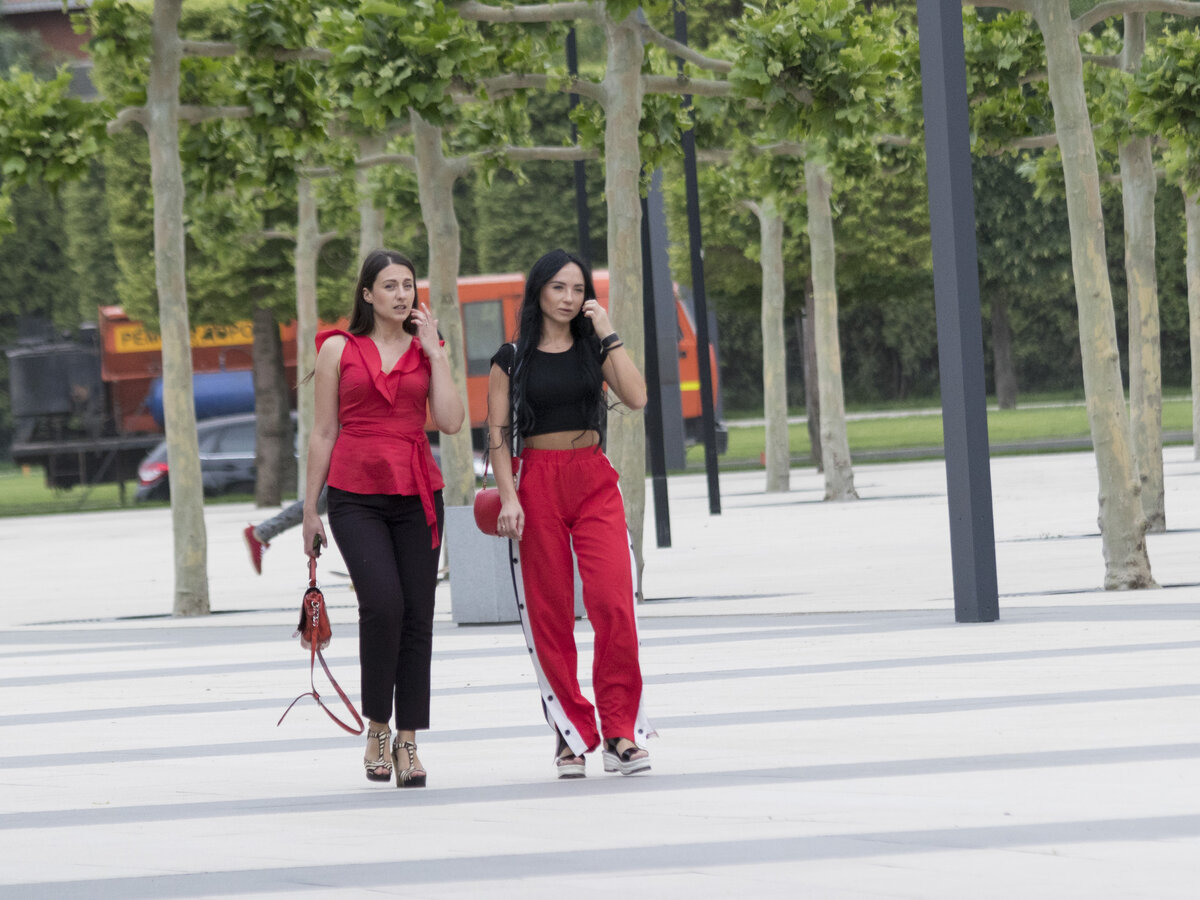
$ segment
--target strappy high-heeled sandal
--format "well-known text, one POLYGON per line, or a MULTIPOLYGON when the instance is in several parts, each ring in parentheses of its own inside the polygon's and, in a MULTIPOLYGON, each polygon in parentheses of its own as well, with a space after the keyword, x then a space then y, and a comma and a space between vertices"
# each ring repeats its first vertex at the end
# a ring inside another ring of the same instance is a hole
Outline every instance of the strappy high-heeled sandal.
POLYGON ((397 736, 392 748, 396 779, 396 787, 401 788, 426 787, 427 772, 417 766, 416 746, 415 742, 403 741, 397 736), (402 769, 400 757, 402 750, 406 755, 408 765, 402 769))
POLYGON ((367 780, 383 782, 390 781, 393 769, 392 758, 388 751, 388 744, 390 736, 390 730, 376 731, 368 729, 368 739, 376 739, 378 747, 378 759, 373 760, 363 759, 367 780), (379 769, 387 769, 382 773, 376 772, 379 769))
POLYGON ((558 779, 565 779, 582 778, 586 776, 585 761, 583 756, 575 754, 560 733, 556 732, 557 742, 555 757, 555 765, 558 779))
POLYGON ((619 772, 623 775, 630 775, 640 772, 650 770, 651 766, 648 751, 639 747, 628 738, 614 738, 605 741, 603 753, 603 764, 605 772, 619 772), (631 746, 618 753, 619 742, 623 740, 630 740, 631 746))

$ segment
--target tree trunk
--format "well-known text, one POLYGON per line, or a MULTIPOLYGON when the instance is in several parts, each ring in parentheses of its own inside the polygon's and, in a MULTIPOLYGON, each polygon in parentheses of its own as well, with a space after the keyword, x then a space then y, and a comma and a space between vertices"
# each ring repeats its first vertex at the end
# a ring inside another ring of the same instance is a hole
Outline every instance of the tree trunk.
POLYGON ((1189 316, 1189 329, 1191 356, 1191 383, 1194 459, 1200 460, 1200 193, 1190 193, 1184 189, 1186 232, 1186 255, 1187 293, 1189 316))
POLYGON ((805 163, 808 220, 814 300, 815 336, 817 351, 821 442, 826 500, 857 500, 847 436, 838 328, 834 241, 831 205, 831 184, 825 166, 808 154, 805 163))
POLYGON ((999 409, 1015 409, 1017 405, 1017 379, 1013 360, 1011 327, 1008 315, 1008 296, 1002 291, 997 291, 991 298, 991 321, 994 368, 994 380, 999 409))
MULTIPOLYGON (((466 383, 466 367, 464 334, 457 292, 461 245, 453 198, 453 186, 459 174, 443 156, 441 129, 426 122, 414 112, 411 117, 415 142, 420 207, 427 234, 429 258, 429 292, 430 304, 444 340, 455 385, 465 408, 469 410, 466 383)), ((452 506, 466 506, 473 501, 475 482, 471 428, 467 427, 452 435, 442 434, 439 439, 445 503, 452 506)))
MULTIPOLYGON (((1141 505, 1150 533, 1166 531, 1163 465, 1162 416, 1161 334, 1155 263, 1155 197, 1157 182, 1149 137, 1133 139, 1119 147, 1125 231, 1125 263, 1128 287, 1129 345, 1129 390, 1131 429, 1135 461, 1141 489, 1141 505)), ((1145 43, 1145 13, 1126 14, 1121 68, 1132 73, 1140 67, 1145 43)))
MULTIPOLYGON (((297 317, 297 378, 302 381, 315 370, 317 352, 315 342, 318 321, 317 304, 317 259, 320 247, 320 234, 317 203, 313 183, 308 177, 300 176, 297 182, 297 223, 294 267, 296 287, 297 317)), ((297 390, 297 431, 298 449, 297 494, 302 500, 306 491, 308 443, 315 416, 315 396, 310 384, 297 390)))
POLYGON ((823 462, 820 437, 820 410, 818 365, 816 357, 816 344, 814 331, 815 313, 815 301, 811 273, 806 280, 804 313, 802 319, 802 349, 807 431, 810 441, 810 453, 818 472, 823 472, 823 462))
MULTIPOLYGON (((644 54, 635 12, 619 23, 606 16, 607 49, 606 72, 603 82, 605 98, 605 193, 608 213, 609 313, 638 369, 644 371, 645 345, 642 300, 642 283, 639 126, 642 112, 643 88, 640 76, 644 54)), ((646 460, 643 412, 619 408, 608 413, 608 453, 618 473, 637 570, 637 596, 642 597, 643 542, 646 460)))
POLYGON ((1034 0, 1034 11, 1046 45, 1049 87, 1063 167, 1072 249, 1072 262, 1077 301, 1084 382, 1090 428, 1096 456, 1099 485, 1099 522, 1106 568, 1105 589, 1130 589, 1154 586, 1145 541, 1146 522, 1142 510, 1119 365, 1114 309, 1108 275, 1098 170, 1082 75, 1082 59, 1068 0, 1034 0))
POLYGON ((175 586, 173 612, 177 617, 209 613, 206 534, 202 482, 197 441, 185 267, 184 188, 179 150, 178 125, 181 48, 178 30, 182 0, 154 0, 151 61, 147 93, 148 131, 154 204, 154 239, 155 269, 161 331, 165 421, 167 434, 174 551, 175 586))
MULTIPOLYGON (((355 177, 360 228, 359 234, 358 253, 360 263, 373 249, 383 249, 386 210, 378 205, 370 189, 370 171, 365 168, 356 168, 355 177)), ((385 136, 366 136, 358 138, 358 156, 360 160, 375 157, 383 154, 386 148, 387 140, 385 136)))
POLYGON ((270 309, 256 305, 253 314, 253 376, 256 422, 256 471, 255 506, 263 507, 280 505, 284 493, 296 483, 295 460, 282 346, 278 325, 270 309))
POLYGON ((790 454, 787 416, 786 361, 783 314, 785 289, 783 253, 783 221, 774 197, 768 196, 755 209, 760 222, 761 246, 762 301, 761 320, 763 354, 762 373, 764 397, 766 479, 766 492, 787 492, 790 488, 790 454))

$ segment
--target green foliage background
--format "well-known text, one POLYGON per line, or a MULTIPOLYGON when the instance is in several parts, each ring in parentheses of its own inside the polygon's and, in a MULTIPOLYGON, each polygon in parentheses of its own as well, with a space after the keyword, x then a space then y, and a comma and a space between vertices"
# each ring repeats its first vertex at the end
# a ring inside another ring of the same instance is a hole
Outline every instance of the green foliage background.
MULTIPOLYGON (((0 240, 0 345, 9 345, 37 319, 65 331, 95 317, 96 304, 118 303, 153 326, 156 318, 148 157, 145 134, 135 127, 116 135, 86 178, 57 192, 25 187, 13 195, 14 234, 0 240)), ((851 405, 937 397, 936 342, 924 169, 899 156, 886 174, 857 166, 834 188, 841 345, 847 402, 851 405)), ((1065 208, 1045 173, 1053 166, 1011 156, 980 156, 974 159, 980 286, 985 318, 995 297, 1005 297, 1010 309, 1020 391, 1082 392, 1065 208), (1035 168, 1041 168, 1040 192, 1031 183, 1035 168)), ((294 311, 293 255, 288 242, 256 240, 253 228, 295 229, 295 208, 285 192, 248 205, 228 199, 239 173, 190 172, 188 210, 195 237, 188 245, 189 302, 195 323, 247 318, 256 302, 271 308, 282 322, 294 311)), ((511 170, 489 165, 455 186, 455 207, 462 230, 462 274, 522 271, 551 246, 577 247, 572 165, 542 161, 511 170)), ((758 225, 742 201, 753 200, 722 165, 704 165, 700 173, 706 285, 717 328, 724 407, 730 412, 761 408, 758 225)), ((1189 360, 1181 198, 1177 188, 1163 184, 1156 197, 1164 385, 1188 385, 1189 360)), ((319 305, 324 316, 345 314, 357 259, 354 189, 346 173, 319 181, 322 229, 338 232, 319 258, 319 305)), ((770 162, 776 183, 791 191, 787 196, 786 272, 789 406, 803 407, 800 325, 809 266, 802 190, 800 159, 770 162)), ((968 49, 998 67, 994 89, 1010 93, 979 107, 980 137, 996 144, 1015 127, 1011 114, 1020 60, 1034 51, 1010 18, 993 16, 998 30, 968 49)), ((371 179, 388 212, 384 242, 411 255, 423 274, 428 252, 412 177, 400 170, 372 172, 371 179)), ((1195 84, 1194 67, 1159 56, 1131 101, 1151 124, 1184 120, 1169 100, 1177 80, 1195 84)), ((529 91, 521 100, 533 144, 563 145, 571 141, 566 96, 529 91)), ((243 6, 222 0, 190 0, 184 7, 184 34, 211 39, 232 35, 243 6)), ((690 287, 680 161, 668 156, 665 167, 674 278, 690 287)), ((691 5, 690 39, 695 46, 712 46, 748 8, 736 0, 691 5)), ((1123 244, 1119 193, 1105 195, 1110 267, 1121 339, 1125 342, 1123 244)), ((586 163, 593 263, 602 268, 606 261, 603 162, 586 163)), ((97 59, 94 79, 111 98, 136 97, 143 88, 140 73, 113 55, 97 59)), ((211 62, 192 60, 185 73, 184 90, 190 100, 230 98, 235 88, 211 62)), ((43 80, 54 77, 40 46, 0 28, 0 65, 33 69, 43 80)), ((579 34, 582 70, 597 76, 603 63, 602 36, 587 26, 579 34)), ((700 99, 700 146, 722 147, 738 130, 715 128, 704 118, 716 107, 700 99)), ((139 46, 142 3, 122 31, 104 38, 139 46)), ((445 39, 466 46, 435 3, 422 2, 420 9, 446 31, 445 39)), ((186 140, 235 141, 239 132, 232 126, 219 133, 189 128, 186 140)), ((654 105, 655 142, 669 131, 675 110, 654 105)), ((0 447, 11 436, 7 389, 0 389, 0 447)), ((1195 164, 1186 147, 1175 147, 1174 172, 1186 174, 1195 164)), ((462 147, 481 142, 489 122, 453 137, 462 147)), ((670 32, 665 3, 645 5, 655 25, 670 32)), ((1178 53, 1198 45, 1193 34, 1172 37, 1178 53)), ((1034 134, 1046 127, 1044 109, 1024 124, 1034 134)), ((852 89, 834 79, 824 83, 833 99, 852 89)), ((984 338, 990 388, 991 336, 985 321, 984 338)), ((0 358, 0 388, 7 386, 6 363, 0 358)), ((429 104, 448 115, 441 93, 429 104)), ((395 4, 376 4, 381 16, 395 4)))

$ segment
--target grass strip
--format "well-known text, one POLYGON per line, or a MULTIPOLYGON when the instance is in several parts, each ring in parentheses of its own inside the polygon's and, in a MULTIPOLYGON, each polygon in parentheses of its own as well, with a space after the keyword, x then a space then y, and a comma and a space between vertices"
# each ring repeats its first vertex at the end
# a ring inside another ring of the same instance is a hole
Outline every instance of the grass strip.
MULTIPOLYGON (((1071 405, 1019 408, 1012 410, 988 410, 989 441, 993 446, 1072 439, 1087 440, 1090 434, 1085 406, 1071 405)), ((936 412, 910 415, 894 415, 853 419, 847 422, 847 435, 851 454, 884 451, 902 451, 926 448, 941 448, 943 443, 942 416, 936 412)), ((761 425, 730 426, 728 449, 720 458, 721 467, 759 466, 765 447, 765 427, 761 425)), ((1187 398, 1167 398, 1163 405, 1163 432, 1190 432, 1192 425, 1191 401, 1187 398)), ((789 449, 793 461, 801 464, 810 459, 811 450, 806 423, 789 425, 789 449)), ((704 449, 700 444, 687 449, 687 469, 704 467, 704 449)))

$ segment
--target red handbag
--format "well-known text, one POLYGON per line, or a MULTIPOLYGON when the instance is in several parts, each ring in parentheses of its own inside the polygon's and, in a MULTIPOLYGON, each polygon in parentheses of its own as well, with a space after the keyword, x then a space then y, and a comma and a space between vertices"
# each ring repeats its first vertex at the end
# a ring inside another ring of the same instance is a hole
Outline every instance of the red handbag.
POLYGON ((310 649, 315 642, 318 651, 326 648, 331 641, 331 627, 324 603, 323 593, 314 585, 310 585, 303 597, 301 606, 299 623, 293 637, 299 635, 301 646, 305 649, 310 649))
POLYGON ((486 488, 488 462, 485 458, 483 478, 483 488, 474 496, 473 509, 475 521, 480 531, 487 535, 498 537, 498 518, 502 504, 498 488, 486 488))
MULTIPOLYGON (((363 721, 351 702, 333 676, 321 652, 331 642, 331 628, 323 595, 316 583, 316 556, 309 557, 309 585, 302 598, 299 623, 293 637, 299 636, 301 646, 310 651, 310 690, 294 699, 277 722, 277 727, 300 699, 311 696, 333 721, 349 733, 359 735, 364 731, 363 721), (357 730, 344 722, 325 705, 315 687, 315 663, 318 659, 330 682, 357 724, 357 730)), ((314 549, 319 552, 319 537, 314 540, 314 549)))

